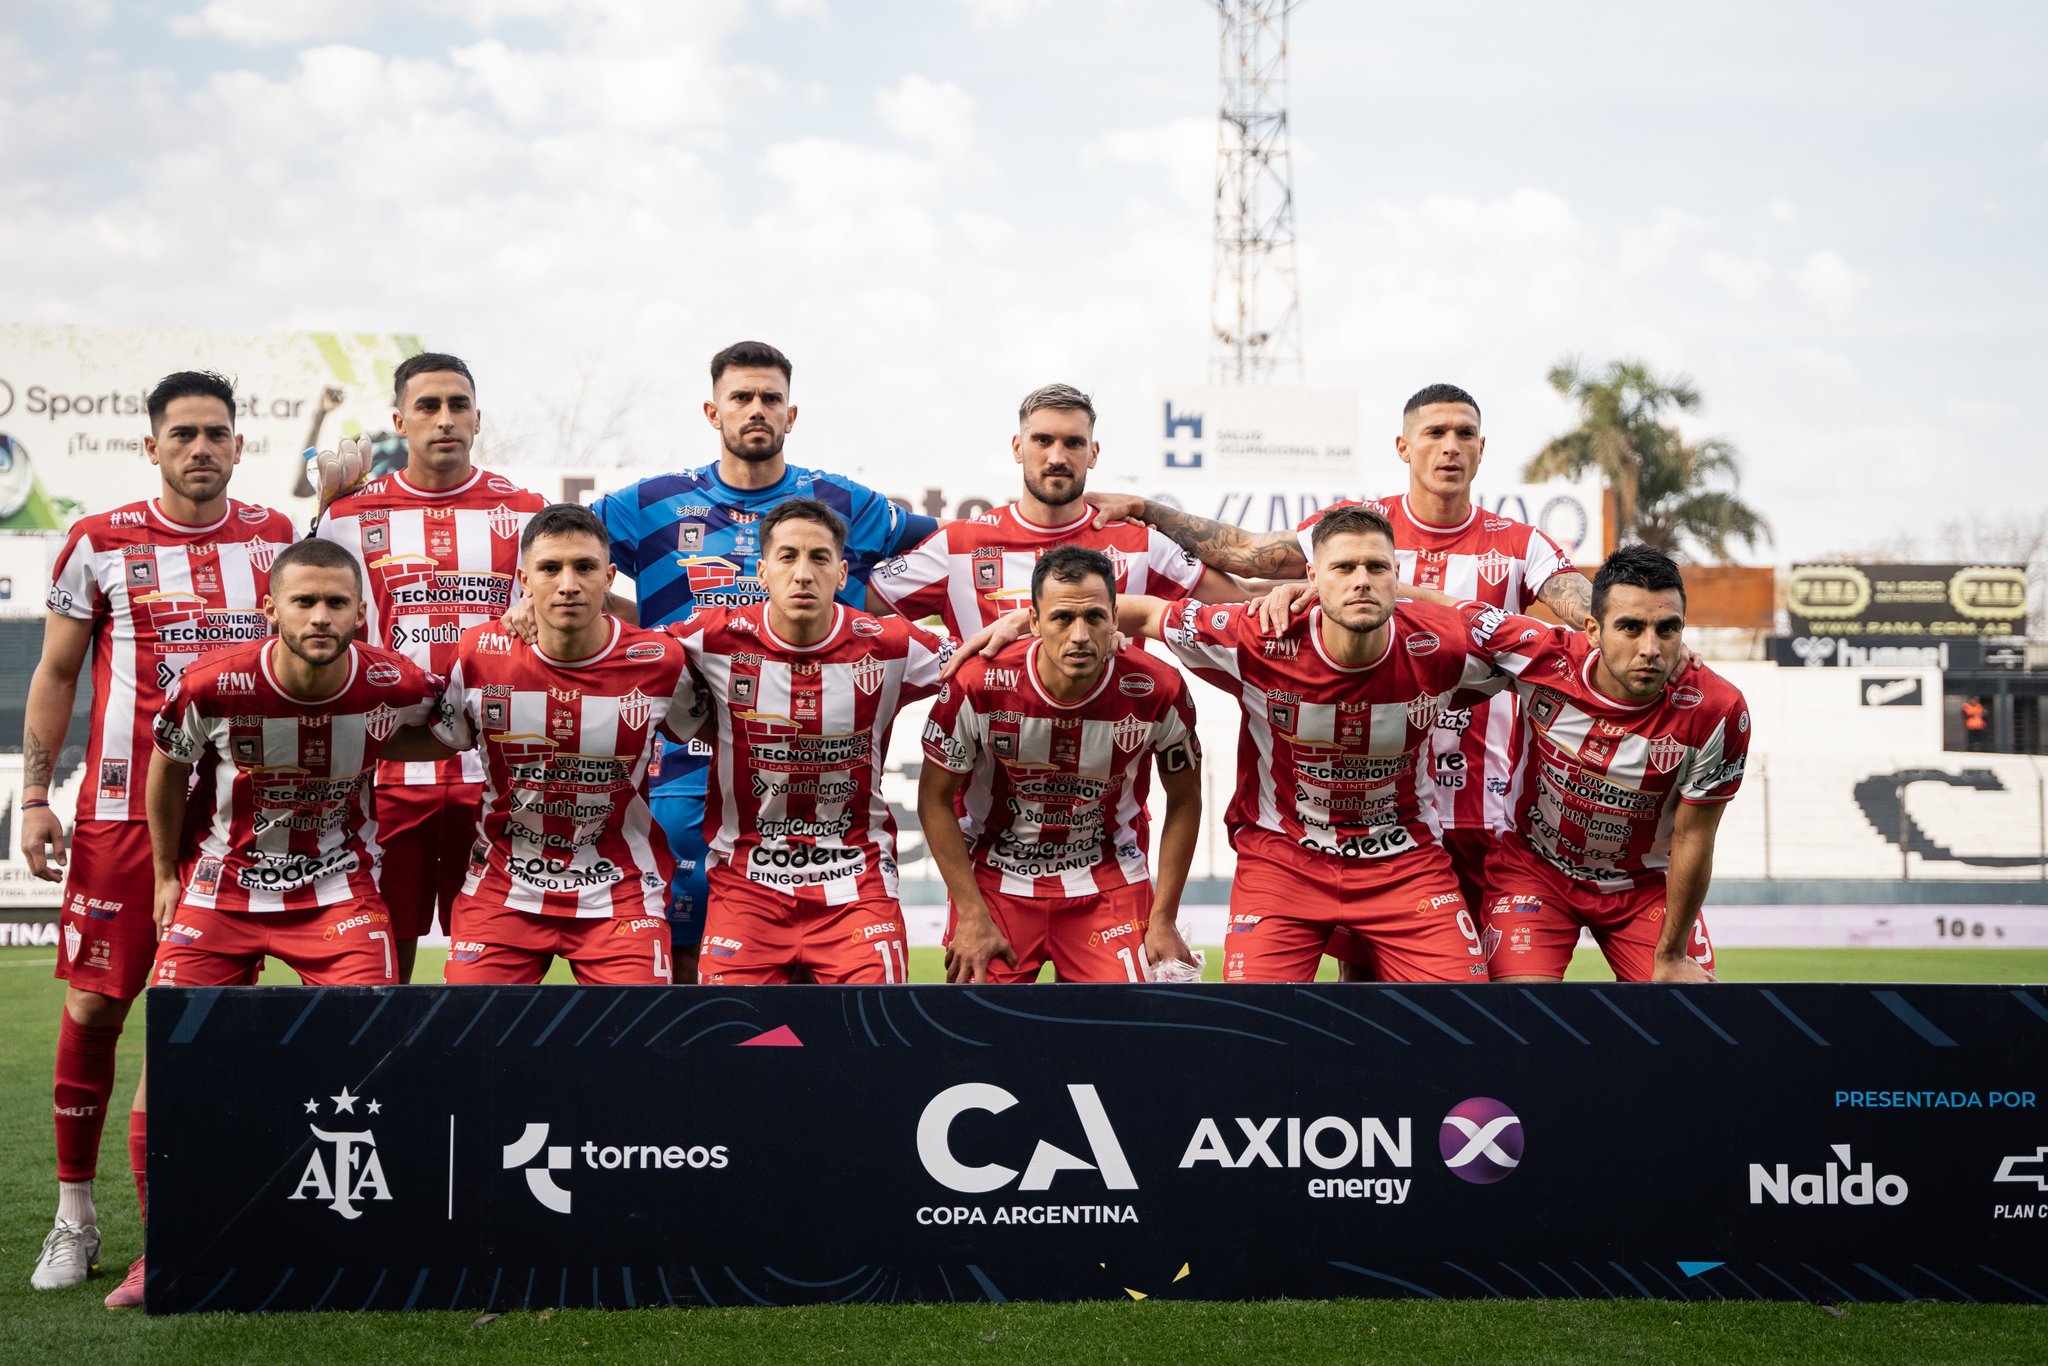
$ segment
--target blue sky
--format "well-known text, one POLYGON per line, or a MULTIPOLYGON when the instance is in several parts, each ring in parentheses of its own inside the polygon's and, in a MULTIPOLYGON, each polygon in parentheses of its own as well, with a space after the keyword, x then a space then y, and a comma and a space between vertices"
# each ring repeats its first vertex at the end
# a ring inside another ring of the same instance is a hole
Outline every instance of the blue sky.
MULTIPOLYGON (((790 454, 900 491, 935 477, 964 492, 1002 492, 1015 399, 1055 377, 1093 389, 1103 410, 1101 488, 1140 483, 1155 389, 1205 374, 1217 21, 1199 0, 761 0, 628 7, 554 0, 226 0, 86 5, 28 2, 0 21, 0 165, 9 321, 418 331, 477 365, 489 430, 504 457, 541 458, 580 391, 589 410, 625 409, 599 454, 649 464, 700 463, 716 454, 697 415, 708 353, 741 335, 771 339, 795 356, 801 418, 790 454)), ((1708 401, 1688 429, 1729 438, 1746 454, 1745 492, 1777 525, 1776 561, 1867 546, 1976 513, 2048 508, 2034 397, 2048 368, 2048 100, 2038 73, 2048 10, 2035 4, 1377 5, 1310 0, 1295 14, 1292 99, 1308 383, 1360 391, 1366 448, 1399 486, 1389 447, 1403 396, 1448 378, 1480 395, 1496 474, 1570 424, 1542 377, 1559 357, 1636 355, 1696 378, 1708 401)))

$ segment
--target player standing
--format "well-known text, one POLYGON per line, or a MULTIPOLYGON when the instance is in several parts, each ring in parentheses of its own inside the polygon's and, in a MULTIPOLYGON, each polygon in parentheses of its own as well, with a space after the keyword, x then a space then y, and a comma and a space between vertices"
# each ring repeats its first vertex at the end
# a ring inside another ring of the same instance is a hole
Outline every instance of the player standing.
MULTIPOLYGON (((209 372, 178 372, 159 381, 146 400, 151 430, 143 444, 162 481, 158 497, 82 518, 73 526, 55 561, 43 650, 26 701, 22 849, 32 873, 49 882, 66 877, 67 840, 48 800, 57 756, 63 751, 81 668, 90 655, 94 713, 72 835, 56 976, 68 982, 55 1060, 54 1113, 60 1189, 56 1220, 30 1281, 37 1290, 76 1286, 96 1267, 100 1242, 93 1187, 122 1024, 147 980, 155 948, 148 834, 143 797, 152 721, 167 688, 188 665, 213 651, 264 638, 271 628, 260 610, 273 557, 295 538, 285 514, 231 500, 225 493, 242 450, 231 383, 209 372)), ((129 1136, 139 1203, 146 1146, 143 1089, 138 1087, 129 1136)), ((140 1303, 140 1279, 131 1298, 127 1281, 109 1299, 140 1303)))
MULTIPOLYGON (((792 366, 785 354, 763 342, 743 341, 718 352, 711 360, 712 397, 704 405, 705 420, 719 433, 722 448, 717 463, 636 483, 599 499, 594 507, 610 534, 613 562, 636 583, 638 623, 652 628, 682 621, 698 608, 755 606, 768 598, 759 569, 761 518, 789 498, 814 498, 844 521, 849 575, 840 599, 856 609, 864 604, 868 577, 877 563, 922 542, 938 525, 933 519, 907 513, 859 482, 787 464, 783 448, 799 412, 790 399, 792 366)), ((662 757, 651 805, 677 862, 669 911, 675 946, 677 981, 694 981, 705 905, 707 871, 704 826, 708 750, 700 743, 668 750, 662 757)))
POLYGON ((1049 959, 1061 981, 1142 981, 1149 963, 1192 958, 1174 923, 1201 821, 1200 758, 1192 703, 1180 671, 1139 651, 1114 652, 1116 568, 1102 552, 1069 543, 1038 557, 1031 579, 1033 639, 1015 643, 994 659, 971 658, 941 692, 925 731, 918 813, 927 844, 948 884, 954 916, 947 935, 949 981, 1032 982, 1049 959), (1156 753, 1167 801, 1157 884, 1147 869, 1143 837, 1145 778, 1156 753), (955 801, 965 788, 965 823, 955 828, 955 801))
POLYGON ((1177 611, 1154 599, 1121 599, 1119 621, 1126 631, 1160 636, 1191 670, 1235 697, 1242 708, 1238 784, 1226 816, 1238 856, 1225 949, 1226 981, 1309 981, 1334 929, 1348 927, 1368 943, 1384 981, 1485 980, 1487 971, 1475 927, 1440 841, 1434 805, 1423 790, 1420 768, 1437 716, 1499 682, 1484 657, 1466 648, 1464 622, 1452 609, 1395 599, 1394 548, 1386 517, 1366 507, 1330 511, 1313 531, 1315 607, 1290 621, 1280 636, 1262 634, 1256 608, 1186 603, 1177 611))
POLYGON ((360 567, 346 551, 325 540, 305 540, 283 550, 274 562, 265 612, 277 631, 274 639, 216 653, 175 682, 155 722, 156 751, 146 794, 153 855, 155 923, 162 937, 155 958, 154 984, 184 986, 253 985, 266 954, 286 963, 309 985, 391 985, 397 982, 396 951, 376 875, 381 852, 371 781, 380 753, 407 729, 428 726, 444 707, 442 682, 400 654, 355 643, 365 615, 360 567), (194 765, 214 759, 197 792, 212 814, 191 861, 180 858, 194 765))
MULTIPOLYGON (((335 500, 322 517, 315 534, 347 549, 363 568, 367 590, 367 642, 399 652, 428 672, 446 677, 464 631, 502 618, 517 597, 520 536, 530 517, 547 504, 544 498, 473 464, 470 455, 482 423, 472 375, 462 359, 442 353, 422 353, 403 360, 394 372, 394 426, 407 442, 407 465, 335 500)), ((411 981, 418 939, 432 930, 438 910, 443 927, 468 869, 468 849, 480 815, 482 773, 478 754, 468 752, 440 762, 386 761, 378 772, 377 795, 385 897, 394 924, 401 981, 411 981)))
POLYGON ((801 968, 822 984, 907 981, 907 948, 898 893, 894 820, 880 790, 891 725, 904 704, 935 693, 952 646, 899 616, 877 618, 837 600, 849 581, 843 521, 821 501, 800 497, 783 503, 761 518, 759 569, 769 596, 766 604, 703 608, 672 630, 688 651, 691 668, 704 685, 715 721, 705 827, 711 863, 701 980, 725 985, 787 982, 801 968))
POLYGON ((602 523, 585 507, 558 503, 533 516, 524 531, 519 578, 536 616, 537 638, 530 643, 491 622, 464 635, 448 682, 459 723, 442 737, 455 746, 472 733, 484 759, 483 816, 475 835, 469 873, 454 906, 446 978, 451 984, 540 982, 555 956, 569 962, 579 983, 650 985, 673 981, 666 907, 673 863, 643 794, 661 731, 686 741, 702 719, 682 647, 667 634, 631 626, 603 610, 615 572, 602 523))
POLYGON ((1096 415, 1090 397, 1068 384, 1051 384, 1027 394, 1019 408, 1019 431, 1012 439, 1013 456, 1022 470, 1023 492, 1017 501, 975 517, 946 523, 909 553, 878 565, 869 586, 869 605, 873 610, 892 609, 914 620, 939 614, 953 638, 964 639, 1031 601, 1034 566, 1039 556, 1059 545, 1079 545, 1105 553, 1113 564, 1116 592, 1177 599, 1193 594, 1207 601, 1239 601, 1244 593, 1230 578, 1207 568, 1157 530, 1131 521, 1099 526, 1084 497, 1088 472, 1095 467, 1101 448, 1094 438, 1096 415))
POLYGON ((1582 926, 1591 929, 1619 981, 1711 981, 1713 950, 1700 912, 1709 883, 1718 824, 1744 773, 1751 719, 1741 692, 1709 668, 1684 669, 1685 591, 1679 569, 1668 557, 1643 545, 1628 545, 1611 554, 1592 580, 1592 607, 1581 629, 1554 628, 1472 602, 1461 606, 1473 642, 1511 676, 1521 700, 1522 756, 1510 795, 1517 818, 1489 865, 1489 897, 1483 909, 1484 942, 1495 981, 1555 981, 1564 975, 1582 926))
MULTIPOLYGON (((1586 617, 1591 589, 1562 547, 1541 530, 1507 516, 1483 512, 1473 503, 1472 488, 1486 448, 1477 399, 1455 384, 1428 385, 1408 399, 1394 450, 1409 472, 1406 492, 1364 503, 1383 512, 1393 530, 1399 581, 1518 613, 1539 600, 1563 622, 1576 624, 1586 617)), ((1476 908, 1483 902, 1485 867, 1498 836, 1509 824, 1508 788, 1514 757, 1514 697, 1506 693, 1471 707, 1446 710, 1432 735, 1428 772, 1446 847, 1469 905, 1476 908)), ((1319 512, 1294 531, 1257 534, 1150 502, 1100 498, 1104 515, 1140 516, 1209 564, 1236 573, 1284 578, 1305 576, 1311 556, 1310 537, 1319 512)), ((1350 980, 1370 965, 1345 935, 1338 935, 1332 945, 1350 980)))

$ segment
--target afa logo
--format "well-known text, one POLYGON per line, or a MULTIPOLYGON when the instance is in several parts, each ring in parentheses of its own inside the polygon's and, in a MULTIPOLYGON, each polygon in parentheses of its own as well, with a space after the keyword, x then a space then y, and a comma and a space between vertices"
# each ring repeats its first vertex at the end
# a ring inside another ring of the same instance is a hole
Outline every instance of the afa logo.
MULTIPOLYGON (((308 1126, 314 1145, 300 1180, 288 1199, 318 1201, 346 1220, 359 1219, 365 1211, 357 1205, 377 1201, 387 1202, 393 1199, 381 1162, 374 1133, 371 1129, 323 1129, 316 1122, 308 1126)), ((345 1085, 338 1095, 330 1097, 334 1115, 356 1115, 356 1103, 365 1098, 353 1095, 345 1085)), ((368 1116, 381 1113, 381 1102, 368 1099, 364 1110, 368 1116)), ((318 1115, 320 1107, 317 1097, 305 1101, 305 1113, 318 1115)))

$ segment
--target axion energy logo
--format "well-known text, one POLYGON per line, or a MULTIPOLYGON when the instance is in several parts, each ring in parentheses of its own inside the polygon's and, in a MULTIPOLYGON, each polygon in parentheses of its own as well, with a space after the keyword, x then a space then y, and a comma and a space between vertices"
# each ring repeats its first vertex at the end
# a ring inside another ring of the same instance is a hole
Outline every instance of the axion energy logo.
POLYGON ((1453 1106, 1443 1119, 1439 1137, 1440 1153, 1452 1173, 1469 1184, 1493 1184, 1510 1175, 1519 1165, 1523 1155, 1524 1135, 1520 1119, 1506 1104, 1488 1097, 1473 1097, 1453 1106))

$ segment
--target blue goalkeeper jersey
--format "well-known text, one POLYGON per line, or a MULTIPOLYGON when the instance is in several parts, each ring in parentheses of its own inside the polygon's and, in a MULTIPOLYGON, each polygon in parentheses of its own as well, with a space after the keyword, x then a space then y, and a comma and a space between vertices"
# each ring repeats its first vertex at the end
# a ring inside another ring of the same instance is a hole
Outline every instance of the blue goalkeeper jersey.
MULTIPOLYGON (((782 480, 765 488, 744 491, 725 484, 715 465, 645 480, 600 498, 592 507, 610 534, 612 562, 636 582, 639 623, 655 628, 686 619, 700 606, 740 606, 766 601, 767 594, 757 572, 759 554, 758 523, 767 510, 792 497, 811 497, 833 509, 847 524, 848 584, 839 597, 848 605, 862 608, 869 576, 877 564, 914 547, 937 529, 935 519, 909 513, 861 484, 834 474, 787 466, 782 480)), ((703 796, 709 747, 696 740, 684 751, 665 752, 652 796, 703 796)))

